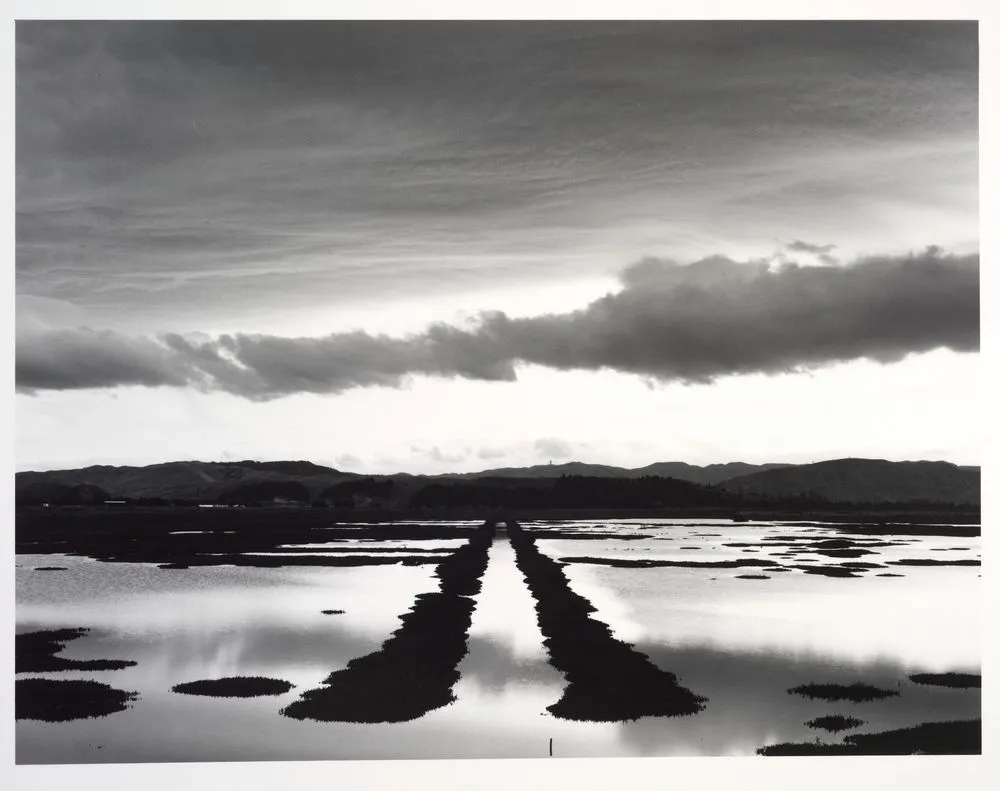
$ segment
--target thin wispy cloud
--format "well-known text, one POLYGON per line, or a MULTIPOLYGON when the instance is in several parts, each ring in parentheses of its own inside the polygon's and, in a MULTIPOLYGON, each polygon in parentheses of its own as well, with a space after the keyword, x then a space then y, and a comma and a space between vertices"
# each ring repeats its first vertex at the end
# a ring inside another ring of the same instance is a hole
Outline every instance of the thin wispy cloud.
POLYGON ((482 314, 470 328, 437 323, 421 333, 399 338, 353 331, 314 338, 292 338, 245 334, 189 339, 173 333, 153 340, 85 329, 20 334, 17 347, 16 384, 22 392, 135 385, 185 386, 263 401, 297 393, 336 393, 357 387, 398 386, 413 375, 514 382, 518 365, 531 364, 562 370, 607 370, 635 374, 666 382, 704 383, 729 375, 796 371, 862 358, 886 363, 939 347, 967 353, 979 349, 979 255, 951 256, 932 248, 920 254, 865 259, 843 267, 738 263, 718 255, 686 266, 660 259, 644 259, 621 273, 622 288, 574 312, 513 319, 500 312, 482 314))
MULTIPOLYGON (((611 274, 623 263, 650 252, 691 259, 770 234, 777 222, 794 227, 818 200, 825 209, 807 223, 837 223, 859 235, 861 250, 875 223, 869 207, 968 203, 954 185, 975 177, 977 93, 974 23, 630 23, 242 22, 25 22, 17 23, 17 292, 80 304, 108 326, 182 331, 208 322, 253 333, 263 314, 288 316, 363 301, 384 303, 459 288, 487 290, 499 283, 611 274)), ((903 244, 948 243, 940 237, 903 244)))

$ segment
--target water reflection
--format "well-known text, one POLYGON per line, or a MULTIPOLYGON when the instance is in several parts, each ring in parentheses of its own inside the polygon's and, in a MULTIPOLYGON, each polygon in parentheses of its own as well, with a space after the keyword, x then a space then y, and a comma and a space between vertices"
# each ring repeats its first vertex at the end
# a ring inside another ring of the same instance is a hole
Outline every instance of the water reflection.
MULTIPOLYGON (((790 572, 759 581, 735 578, 746 569, 616 568, 570 564, 563 567, 573 589, 596 606, 595 616, 657 665, 709 700, 704 712, 690 718, 647 718, 625 723, 583 723, 555 719, 544 711, 562 696, 566 679, 548 663, 533 604, 506 540, 491 547, 452 704, 411 722, 391 725, 304 722, 282 717, 277 712, 350 660, 379 648, 417 595, 436 588, 432 567, 287 568, 213 567, 168 571, 149 564, 103 563, 70 555, 18 555, 17 632, 60 627, 92 627, 92 632, 65 645, 66 658, 131 659, 139 664, 122 670, 39 674, 51 678, 96 680, 141 693, 133 708, 99 720, 63 723, 17 722, 16 758, 19 763, 497 757, 545 756, 552 737, 556 756, 747 755, 766 743, 841 739, 805 726, 805 721, 839 713, 865 720, 862 733, 980 715, 980 690, 939 688, 909 682, 911 672, 979 671, 979 568, 888 566, 906 577, 878 578, 874 568, 858 579, 835 579, 790 572), (262 675, 290 680, 297 688, 273 699, 203 699, 169 692, 173 684, 230 675, 262 675), (869 703, 827 703, 787 694, 789 687, 810 683, 852 683, 858 681, 900 691, 900 696, 869 703), (64 573, 36 573, 34 566, 66 565, 64 573), (346 612, 334 618, 321 613, 332 607, 346 612)), ((662 552, 695 557, 753 557, 723 543, 760 542, 764 536, 799 535, 813 541, 836 534, 834 527, 618 520, 615 527, 647 536, 647 541, 615 542, 539 539, 539 548, 552 555, 642 556, 662 552), (698 552, 669 549, 698 543, 698 552)), ((862 559, 882 563, 903 558, 979 556, 978 538, 909 537, 862 559)), ((810 555, 808 562, 837 564, 844 559, 810 555)), ((611 529, 609 525, 583 522, 588 532, 611 529)), ((803 556, 777 560, 801 564, 803 556)))
POLYGON ((821 655, 728 651, 706 646, 674 648, 658 643, 640 643, 637 647, 658 664, 675 672, 683 682, 703 691, 710 701, 704 712, 680 726, 676 721, 646 719, 620 725, 620 736, 628 753, 640 755, 747 755, 763 744, 791 741, 814 741, 839 742, 841 737, 806 727, 807 720, 833 713, 866 720, 859 732, 876 732, 915 725, 923 722, 974 719, 981 715, 980 695, 975 691, 925 687, 907 680, 907 666, 890 661, 840 662, 821 655), (899 696, 865 703, 829 702, 788 694, 788 688, 810 682, 848 684, 860 681, 899 692, 899 696))

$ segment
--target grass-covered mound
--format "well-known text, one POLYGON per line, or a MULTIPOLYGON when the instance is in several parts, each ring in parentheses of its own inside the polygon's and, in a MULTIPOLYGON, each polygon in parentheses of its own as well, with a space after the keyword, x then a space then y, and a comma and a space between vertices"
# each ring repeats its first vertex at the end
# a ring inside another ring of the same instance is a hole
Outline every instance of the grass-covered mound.
POLYGON ((863 720, 852 717, 841 715, 828 715, 811 720, 804 723, 807 727, 826 730, 832 732, 838 732, 855 728, 864 724, 863 720))
POLYGON ((946 755, 974 755, 982 753, 981 720, 926 723, 913 727, 872 734, 852 734, 845 736, 842 744, 798 743, 785 743, 763 747, 757 750, 758 755, 773 756, 835 755, 898 755, 919 754, 946 755))
POLYGON ((49 722, 61 722, 86 718, 101 717, 130 708, 130 703, 138 697, 138 693, 119 690, 101 682, 77 680, 55 680, 36 678, 15 680, 15 718, 19 720, 39 720, 49 722))
POLYGON ((515 561, 535 599, 538 621, 552 665, 565 674, 568 684, 561 699, 547 708, 551 713, 562 719, 593 721, 616 721, 633 720, 645 716, 677 716, 697 713, 703 709, 705 699, 680 686, 675 675, 662 670, 631 646, 614 638, 609 626, 589 616, 595 610, 589 602, 571 589, 560 564, 538 550, 532 535, 512 523, 509 527, 510 541, 515 550, 515 561))
POLYGON ((791 694, 795 694, 814 699, 833 701, 867 702, 899 695, 898 691, 880 689, 864 683, 855 683, 850 685, 828 684, 811 684, 794 687, 787 691, 791 694))
POLYGON ((110 660, 106 659, 84 660, 69 659, 56 655, 64 649, 64 643, 86 635, 89 630, 85 628, 63 628, 65 629, 47 630, 15 635, 15 672, 46 672, 76 670, 114 670, 134 666, 136 662, 128 660, 110 660))
POLYGON ((440 563, 436 571, 440 584, 439 592, 419 594, 413 607, 401 617, 402 624, 376 652, 351 660, 345 668, 330 674, 322 687, 306 691, 300 698, 282 710, 283 715, 298 719, 368 723, 410 721, 454 701, 453 687, 460 677, 458 666, 467 652, 467 639, 475 603, 471 597, 479 592, 493 534, 492 526, 484 525, 469 541, 440 563))
POLYGON ((217 679, 199 680, 180 684, 171 688, 173 692, 185 694, 218 697, 255 697, 269 695, 280 695, 292 689, 294 685, 287 681, 257 676, 237 676, 217 679))
POLYGON ((981 675, 976 674, 948 672, 946 673, 933 673, 913 674, 908 677, 912 682, 924 685, 931 685, 955 688, 981 688, 981 675))

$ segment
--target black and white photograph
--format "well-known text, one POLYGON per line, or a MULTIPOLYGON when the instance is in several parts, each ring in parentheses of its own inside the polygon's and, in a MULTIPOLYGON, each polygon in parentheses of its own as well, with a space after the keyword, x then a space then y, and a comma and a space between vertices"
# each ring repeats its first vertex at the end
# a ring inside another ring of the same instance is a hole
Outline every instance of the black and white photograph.
POLYGON ((978 19, 465 19, 456 18, 18 19, 13 20, 13 452, 11 525, 14 763, 32 765, 496 759, 749 758, 766 765, 794 755, 828 767, 831 756, 978 756, 983 754, 981 480, 985 411, 980 343, 980 25, 978 19))

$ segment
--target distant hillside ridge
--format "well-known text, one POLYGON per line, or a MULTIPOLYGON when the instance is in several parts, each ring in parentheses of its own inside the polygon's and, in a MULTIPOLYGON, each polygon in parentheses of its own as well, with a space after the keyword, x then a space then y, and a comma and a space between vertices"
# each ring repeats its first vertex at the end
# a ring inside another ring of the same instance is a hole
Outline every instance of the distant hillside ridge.
POLYGON ((979 468, 960 467, 944 461, 912 461, 896 462, 874 459, 847 458, 761 471, 727 480, 719 484, 720 488, 739 494, 750 494, 774 498, 813 496, 832 502, 859 503, 909 502, 927 502, 978 505, 981 500, 981 473, 979 468))
POLYGON ((611 504, 640 503, 654 507, 656 503, 711 503, 735 505, 740 498, 750 501, 810 500, 844 504, 935 503, 967 506, 980 504, 980 470, 939 461, 894 462, 871 459, 841 459, 807 464, 774 464, 754 465, 738 462, 700 467, 679 462, 661 462, 634 469, 575 462, 442 475, 360 475, 304 461, 170 462, 142 467, 97 465, 81 469, 16 473, 15 494, 17 505, 66 504, 93 504, 108 499, 235 504, 291 503, 355 508, 374 507, 393 509, 469 504, 477 498, 496 503, 525 502, 544 507, 571 507, 567 504, 592 504, 587 487, 599 494, 597 500, 611 504), (565 479, 587 480, 586 486, 565 479))
POLYGON ((464 478, 556 478, 564 476, 631 478, 652 476, 677 479, 702 484, 712 485, 731 478, 763 470, 793 466, 788 464, 776 463, 755 465, 741 462, 720 463, 701 466, 680 462, 659 462, 637 468, 628 468, 574 461, 565 463, 491 469, 470 473, 447 474, 437 477, 464 478))
POLYGON ((308 496, 317 494, 335 483, 359 476, 303 461, 267 462, 218 462, 180 461, 138 467, 98 465, 80 469, 17 473, 15 477, 15 495, 18 503, 49 502, 57 498, 45 494, 62 492, 64 487, 89 486, 98 487, 110 496, 136 499, 197 500, 201 502, 214 502, 242 491, 255 492, 260 484, 294 483, 303 486, 308 496))

